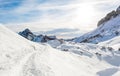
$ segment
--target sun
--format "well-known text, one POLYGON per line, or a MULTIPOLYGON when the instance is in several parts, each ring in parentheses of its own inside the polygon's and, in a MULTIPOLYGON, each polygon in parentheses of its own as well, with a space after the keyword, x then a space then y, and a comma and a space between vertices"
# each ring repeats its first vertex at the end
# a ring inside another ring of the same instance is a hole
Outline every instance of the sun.
POLYGON ((78 6, 75 10, 75 20, 74 21, 78 23, 80 23, 80 25, 89 25, 87 24, 91 23, 92 20, 94 20, 95 12, 94 6, 90 4, 85 4, 78 6))

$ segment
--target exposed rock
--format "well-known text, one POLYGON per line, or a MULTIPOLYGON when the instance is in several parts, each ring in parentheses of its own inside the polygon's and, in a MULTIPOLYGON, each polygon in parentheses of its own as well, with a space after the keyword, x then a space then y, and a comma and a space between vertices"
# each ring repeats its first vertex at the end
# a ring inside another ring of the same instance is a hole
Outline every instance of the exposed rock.
POLYGON ((98 26, 108 21, 113 18, 114 18, 119 14, 115 11, 111 11, 113 12, 108 13, 105 17, 98 22, 97 26, 98 26))
POLYGON ((119 6, 116 11, 117 14, 120 14, 120 6, 119 6))
POLYGON ((118 15, 120 14, 120 6, 115 10, 114 10, 109 13, 103 18, 98 22, 97 26, 99 26, 104 23, 108 21, 113 18, 114 18, 118 15))
POLYGON ((24 31, 20 32, 19 33, 19 34, 29 40, 36 42, 46 42, 50 40, 54 40, 57 39, 56 36, 49 36, 45 35, 45 36, 41 34, 42 35, 36 35, 32 33, 29 29, 25 29, 24 31))
POLYGON ((35 36, 29 29, 25 29, 24 31, 18 33, 20 34, 20 35, 28 39, 29 40, 33 40, 35 36))
POLYGON ((74 38, 73 41, 71 38, 72 41, 82 43, 91 43, 98 44, 98 43, 106 41, 113 38, 117 36, 120 36, 120 5, 117 9, 107 14, 106 17, 105 17, 98 22, 98 27, 94 30, 90 32, 86 33, 79 37, 74 38))

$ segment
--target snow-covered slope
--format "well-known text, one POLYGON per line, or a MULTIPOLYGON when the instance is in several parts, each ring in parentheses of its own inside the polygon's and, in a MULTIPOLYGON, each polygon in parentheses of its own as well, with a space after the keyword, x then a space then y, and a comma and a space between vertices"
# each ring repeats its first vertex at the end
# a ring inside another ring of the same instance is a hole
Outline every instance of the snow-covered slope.
MULTIPOLYGON (((0 76, 95 76, 99 75, 99 71, 101 74, 101 70, 103 70, 107 68, 113 67, 114 69, 114 66, 109 64, 105 62, 100 61, 96 58, 83 57, 79 55, 79 56, 75 54, 68 52, 67 52, 56 50, 47 45, 43 45, 31 42, 24 38, 14 33, 2 26, 0 26, 0 76)), ((114 71, 117 72, 118 72, 118 70, 114 71)), ((108 72, 107 74, 109 74, 108 72)))
POLYGON ((85 61, 88 59, 89 61, 88 60, 88 64, 89 62, 90 61, 91 64, 91 62, 89 59, 90 58, 91 60, 95 60, 93 61, 92 61, 94 66, 101 66, 101 65, 99 64, 104 63, 104 65, 109 66, 105 64, 109 64, 113 66, 112 67, 110 66, 106 68, 103 69, 103 67, 101 67, 102 69, 102 70, 97 72, 98 76, 119 76, 120 69, 119 68, 120 62, 119 57, 120 59, 120 51, 117 49, 115 49, 109 46, 108 48, 108 46, 100 45, 85 43, 77 43, 71 42, 67 42, 63 44, 57 47, 57 49, 59 49, 63 51, 69 52, 79 56, 83 58, 84 62, 85 61), (97 64, 95 64, 97 60, 101 61, 97 64), (84 59, 85 57, 85 60, 84 59))
POLYGON ((69 42, 71 43, 67 42, 57 47, 57 49, 62 49, 60 50, 69 52, 82 56, 88 57, 94 59, 95 58, 101 61, 103 61, 107 62, 107 63, 112 65, 115 66, 119 66, 120 64, 120 59, 119 61, 120 55, 120 51, 117 49, 113 48, 110 46, 105 46, 108 44, 104 45, 96 44, 98 45, 94 44, 84 43, 77 43, 69 42))
POLYGON ((116 36, 118 37, 115 37, 109 40, 99 43, 98 45, 105 46, 113 47, 115 49, 120 51, 120 36, 116 36))
POLYGON ((120 10, 118 9, 115 11, 113 11, 108 14, 107 15, 107 16, 102 19, 99 24, 100 24, 95 30, 86 34, 85 34, 82 36, 74 39, 75 42, 84 42, 93 43, 97 43, 108 40, 119 35, 120 35, 120 10))
MULTIPOLYGON (((98 46, 93 44, 94 45, 80 44, 72 45, 75 51, 77 52, 74 51, 76 54, 72 53, 74 52, 67 52, 54 49, 48 45, 44 44, 40 44, 34 43, 14 33, 2 26, 0 26, 0 76, 97 76, 114 75, 119 76, 119 68, 117 68, 119 63, 114 64, 109 62, 111 60, 115 60, 120 57, 119 56, 119 54, 117 54, 118 56, 113 57, 113 59, 111 59, 112 54, 110 53, 112 52, 105 53, 103 57, 109 61, 102 61, 99 56, 94 56, 96 55, 99 55, 99 53, 97 54, 97 53, 95 54, 95 49, 100 51, 98 48, 98 46), (85 53, 83 55, 77 54, 77 53, 80 51, 76 50, 75 45, 80 47, 76 47, 85 53), (110 55, 110 59, 109 57, 110 55)), ((66 44, 66 46, 71 46, 70 44, 66 44)), ((58 48, 60 48, 61 44, 58 48)), ((102 51, 100 52, 101 53, 102 51)), ((104 51, 103 52, 104 54, 104 51)))
POLYGON ((41 45, 33 43, 27 40, 13 32, 9 30, 1 25, 0 26, 0 76, 24 76, 24 75, 19 75, 21 71, 21 74, 22 74, 23 68, 26 64, 28 60, 32 55, 35 51, 40 50, 41 50, 42 53, 42 49, 43 49, 45 48, 41 45))

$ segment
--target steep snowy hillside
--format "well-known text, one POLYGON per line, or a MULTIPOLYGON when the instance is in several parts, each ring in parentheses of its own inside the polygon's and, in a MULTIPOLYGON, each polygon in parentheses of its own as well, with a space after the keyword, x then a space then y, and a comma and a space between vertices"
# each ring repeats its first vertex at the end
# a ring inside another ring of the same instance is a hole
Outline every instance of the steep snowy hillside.
POLYGON ((99 21, 97 29, 96 29, 93 31, 83 35, 84 36, 79 37, 74 39, 75 42, 83 42, 94 43, 98 43, 104 41, 105 41, 112 38, 117 36, 120 35, 120 8, 119 10, 120 7, 118 7, 116 11, 113 11, 106 15, 106 17, 105 17, 99 21))
POLYGON ((119 72, 119 69, 112 65, 106 62, 100 60, 94 57, 92 58, 82 56, 74 54, 73 53, 56 50, 47 45, 43 45, 31 42, 24 38, 12 32, 4 27, 0 25, 0 76, 99 76, 103 76, 102 73, 107 75, 112 74, 110 75, 117 73, 115 72, 119 72), (110 70, 112 71, 109 71, 110 70))
POLYGON ((105 46, 113 47, 115 49, 120 51, 120 36, 116 36, 118 37, 115 37, 109 40, 99 43, 98 45, 105 46))

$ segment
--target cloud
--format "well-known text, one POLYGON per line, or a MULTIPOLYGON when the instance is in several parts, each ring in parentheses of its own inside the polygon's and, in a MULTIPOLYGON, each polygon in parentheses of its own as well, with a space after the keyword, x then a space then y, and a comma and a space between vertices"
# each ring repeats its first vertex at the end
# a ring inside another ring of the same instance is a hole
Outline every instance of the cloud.
POLYGON ((31 11, 35 9, 33 8, 35 8, 37 4, 37 0, 24 0, 21 5, 22 6, 20 6, 15 9, 11 11, 18 14, 30 13, 29 12, 31 11))
MULTIPOLYGON (((120 1, 118 0, 20 0, 22 1, 18 5, 13 8, 9 10, 2 10, 0 13, 0 17, 1 15, 2 19, 0 19, 0 22, 5 23, 7 24, 5 25, 23 25, 26 27, 28 27, 33 28, 33 27, 37 29, 42 28, 60 28, 64 27, 69 28, 78 28, 83 31, 88 31, 93 29, 96 27, 97 21, 107 14, 110 11, 117 8, 118 4, 120 1), (87 28, 89 29, 86 29, 87 28)), ((5 2, 1 5, 8 4, 12 4, 15 0, 12 0, 12 2, 8 1, 10 0, 5 0, 5 2)), ((15 1, 18 2, 16 1, 20 2, 18 0, 15 1)))

